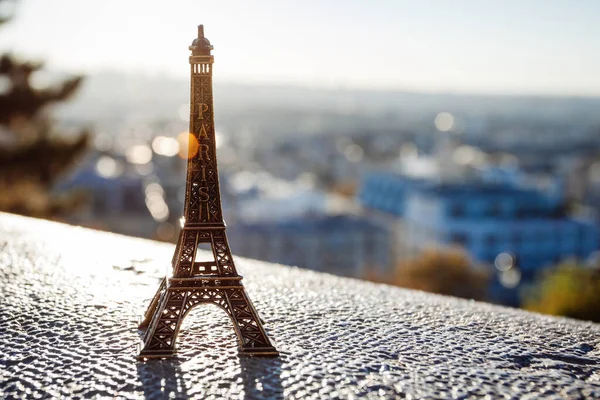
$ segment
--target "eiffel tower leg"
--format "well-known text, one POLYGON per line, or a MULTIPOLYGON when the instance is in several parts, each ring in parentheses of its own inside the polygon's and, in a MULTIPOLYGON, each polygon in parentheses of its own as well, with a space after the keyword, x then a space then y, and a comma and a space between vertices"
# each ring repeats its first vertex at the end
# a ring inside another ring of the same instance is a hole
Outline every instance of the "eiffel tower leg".
POLYGON ((143 347, 137 358, 163 358, 172 356, 175 351, 175 342, 182 321, 187 311, 191 306, 188 301, 188 291, 172 290, 168 288, 163 291, 151 321, 145 335, 143 347))
POLYGON ((225 289, 227 299, 231 313, 231 318, 237 335, 241 353, 246 355, 255 356, 263 356, 270 357, 277 356, 278 352, 270 342, 265 332, 257 312, 252 304, 243 287, 235 288, 225 289))
POLYGON ((171 263, 173 268, 175 268, 177 259, 178 259, 180 252, 181 244, 183 241, 184 235, 184 231, 185 230, 181 229, 180 230, 174 253, 172 259, 171 263))
POLYGON ((166 276, 161 281, 160 285, 157 291, 153 297, 145 313, 143 318, 138 327, 138 329, 146 329, 150 323, 156 309, 158 305, 162 293, 166 288, 166 276))

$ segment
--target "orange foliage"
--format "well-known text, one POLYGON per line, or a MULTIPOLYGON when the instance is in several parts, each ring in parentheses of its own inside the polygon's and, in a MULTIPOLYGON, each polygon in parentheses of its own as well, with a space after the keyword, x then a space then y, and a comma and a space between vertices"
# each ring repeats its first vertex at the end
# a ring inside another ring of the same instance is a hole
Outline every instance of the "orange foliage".
POLYGON ((580 319, 600 322, 600 269, 586 267, 574 264, 564 263, 543 272, 534 286, 524 292, 524 308, 529 310, 548 314, 565 316, 580 319))
POLYGON ((385 282, 394 285, 435 293, 480 300, 485 298, 490 276, 490 274, 472 263, 467 254, 458 249, 426 249, 417 256, 400 262, 397 266, 393 277, 385 282))

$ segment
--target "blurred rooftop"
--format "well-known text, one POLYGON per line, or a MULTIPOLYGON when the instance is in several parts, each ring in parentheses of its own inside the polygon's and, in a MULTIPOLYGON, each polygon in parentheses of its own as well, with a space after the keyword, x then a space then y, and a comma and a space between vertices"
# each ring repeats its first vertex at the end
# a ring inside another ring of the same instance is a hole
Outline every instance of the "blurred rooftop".
POLYGON ((397 288, 238 258, 237 265, 248 291, 281 355, 274 359, 239 358, 234 335, 226 315, 214 307, 198 308, 187 318, 180 334, 178 357, 169 360, 137 362, 135 349, 140 340, 135 324, 171 260, 172 245, 0 213, 0 347, 2 371, 1 390, 6 398, 64 397, 173 398, 323 398, 334 397, 465 398, 489 396, 493 398, 600 398, 600 325, 397 288))

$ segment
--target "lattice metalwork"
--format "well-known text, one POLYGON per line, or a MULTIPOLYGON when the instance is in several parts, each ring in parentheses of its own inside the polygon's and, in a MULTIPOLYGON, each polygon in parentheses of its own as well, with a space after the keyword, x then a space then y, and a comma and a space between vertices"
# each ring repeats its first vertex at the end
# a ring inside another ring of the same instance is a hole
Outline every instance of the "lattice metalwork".
POLYGON ((188 152, 187 178, 184 214, 185 221, 181 231, 172 261, 172 276, 163 279, 144 316, 140 329, 145 329, 144 342, 139 358, 169 357, 174 353, 176 340, 182 321, 190 310, 198 304, 207 303, 215 304, 226 312, 232 321, 242 353, 258 356, 273 356, 278 354, 270 342, 262 326, 261 321, 241 282, 242 277, 237 273, 228 243, 222 214, 216 154, 212 86, 212 67, 214 59, 211 54, 212 46, 204 36, 202 24, 198 29, 198 36, 190 47, 192 54, 189 59, 191 67, 190 142, 188 152), (213 252, 214 261, 196 261, 197 250, 200 244, 209 244, 213 252))

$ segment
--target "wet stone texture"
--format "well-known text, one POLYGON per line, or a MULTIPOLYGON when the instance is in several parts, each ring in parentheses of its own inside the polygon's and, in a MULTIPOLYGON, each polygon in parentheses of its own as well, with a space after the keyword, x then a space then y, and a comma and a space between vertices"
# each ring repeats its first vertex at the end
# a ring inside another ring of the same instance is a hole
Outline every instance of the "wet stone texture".
POLYGON ((600 398, 600 325, 533 314, 485 304, 432 295, 242 259, 236 260, 245 285, 281 355, 278 359, 239 358, 234 333, 224 312, 213 306, 200 306, 191 312, 181 330, 178 356, 170 360, 139 362, 135 359, 140 336, 135 325, 169 265, 174 246, 0 213, 0 388, 4 398, 304 398, 483 398, 529 399, 540 398, 600 398))

